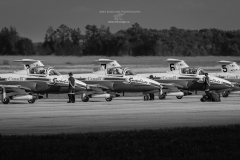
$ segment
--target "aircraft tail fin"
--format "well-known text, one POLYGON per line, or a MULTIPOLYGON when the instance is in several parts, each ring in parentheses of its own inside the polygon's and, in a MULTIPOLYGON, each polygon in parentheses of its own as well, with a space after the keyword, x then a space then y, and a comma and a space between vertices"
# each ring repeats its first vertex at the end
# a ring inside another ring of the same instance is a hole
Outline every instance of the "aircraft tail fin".
POLYGON ((94 67, 94 72, 105 71, 110 68, 112 68, 121 67, 121 66, 116 60, 106 59, 98 59, 100 60, 95 60, 95 64, 96 63, 94 67))
POLYGON ((167 59, 166 61, 170 64, 169 67, 170 67, 170 71, 177 70, 182 69, 180 68, 185 68, 190 67, 183 61, 185 60, 173 59, 167 59))
POLYGON ((237 64, 236 62, 230 61, 222 60, 218 62, 221 66, 221 71, 225 73, 229 72, 233 72, 239 70, 240 68, 237 64))
POLYGON ((43 66, 45 65, 41 62, 42 60, 27 59, 23 59, 21 60, 14 60, 14 62, 20 62, 24 64, 24 69, 26 69, 39 66, 43 66))

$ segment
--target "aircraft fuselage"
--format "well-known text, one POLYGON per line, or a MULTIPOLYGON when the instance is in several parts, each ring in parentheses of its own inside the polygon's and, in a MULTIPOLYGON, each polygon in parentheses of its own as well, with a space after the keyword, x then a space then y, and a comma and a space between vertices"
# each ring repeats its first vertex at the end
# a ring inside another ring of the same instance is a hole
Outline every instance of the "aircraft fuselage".
POLYGON ((153 90, 159 89, 160 85, 156 82, 152 80, 143 77, 135 76, 118 76, 120 77, 112 76, 107 76, 99 74, 99 75, 89 73, 91 74, 77 74, 73 75, 74 77, 75 78, 85 83, 90 85, 97 84, 107 87, 110 91, 117 92, 145 92, 153 90))
MULTIPOLYGON (((203 77, 206 77, 203 75, 193 76, 185 76, 168 73, 152 73, 148 74, 138 74, 145 77, 150 77, 150 75, 153 79, 154 80, 160 83, 172 83, 176 84, 180 86, 179 89, 188 90, 195 90, 204 91, 205 89, 205 85, 203 82, 203 77)), ((209 76, 210 80, 210 90, 215 90, 215 91, 219 90, 223 90, 228 89, 232 87, 232 85, 226 81, 220 78, 216 77, 209 76)))

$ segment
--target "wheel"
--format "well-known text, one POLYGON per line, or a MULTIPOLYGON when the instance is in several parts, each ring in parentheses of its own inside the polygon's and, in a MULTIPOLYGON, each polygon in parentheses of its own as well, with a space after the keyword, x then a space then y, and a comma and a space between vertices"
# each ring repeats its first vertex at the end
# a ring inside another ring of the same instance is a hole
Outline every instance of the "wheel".
POLYGON ((206 102, 208 100, 204 97, 203 97, 199 100, 202 102, 206 102))
POLYGON ((89 97, 88 96, 84 96, 82 99, 83 102, 88 102, 89 101, 89 97))
POLYGON ((2 103, 4 104, 8 104, 10 101, 11 100, 7 97, 3 99, 2 103))
POLYGON ((159 99, 160 99, 162 100, 166 98, 166 95, 164 94, 160 95, 159 94, 159 99))
POLYGON ((144 95, 144 101, 148 101, 149 100, 149 96, 148 95, 144 95))
POLYGON ((35 101, 35 99, 32 99, 28 100, 28 103, 33 104, 35 101))
POLYGON ((229 96, 229 93, 227 92, 223 92, 222 95, 222 97, 226 97, 225 98, 229 96))
POLYGON ((105 98, 105 100, 109 102, 113 100, 112 99, 110 96, 109 98, 105 98))
POLYGON ((177 96, 176 95, 177 99, 182 99, 184 97, 182 96, 177 96))

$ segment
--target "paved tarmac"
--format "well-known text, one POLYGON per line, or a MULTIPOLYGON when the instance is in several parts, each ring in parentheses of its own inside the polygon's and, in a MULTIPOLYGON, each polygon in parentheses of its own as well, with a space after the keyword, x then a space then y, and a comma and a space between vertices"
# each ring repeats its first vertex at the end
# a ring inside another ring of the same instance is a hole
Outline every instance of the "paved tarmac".
POLYGON ((231 95, 227 98, 222 98, 222 102, 200 102, 200 95, 195 95, 193 96, 189 96, 179 100, 174 97, 169 97, 165 100, 143 101, 142 97, 119 97, 110 102, 106 102, 105 99, 91 99, 90 102, 82 102, 79 98, 76 103, 68 104, 66 103, 67 99, 40 99, 33 104, 29 104, 25 101, 11 101, 9 105, 0 104, 0 134, 4 135, 41 134, 77 133, 124 130, 149 129, 169 128, 173 127, 194 126, 224 125, 231 124, 240 124, 240 95, 231 95))

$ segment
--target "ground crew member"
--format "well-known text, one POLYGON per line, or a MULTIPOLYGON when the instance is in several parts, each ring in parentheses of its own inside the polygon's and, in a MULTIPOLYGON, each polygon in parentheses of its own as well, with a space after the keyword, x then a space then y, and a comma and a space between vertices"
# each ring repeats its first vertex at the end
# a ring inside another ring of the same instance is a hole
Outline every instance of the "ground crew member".
POLYGON ((66 103, 75 103, 75 78, 74 80, 73 75, 71 71, 69 74, 68 72, 69 76, 69 79, 68 77, 69 84, 68 93, 69 101, 66 103))
MULTIPOLYGON (((154 93, 150 93, 149 96, 150 99, 148 100, 154 100, 154 93)), ((150 74, 149 78, 153 80, 154 79, 152 74, 151 76, 150 74)))
POLYGON ((205 73, 204 83, 205 85, 205 92, 208 97, 210 96, 209 92, 210 88, 210 80, 208 76, 208 73, 205 73))

